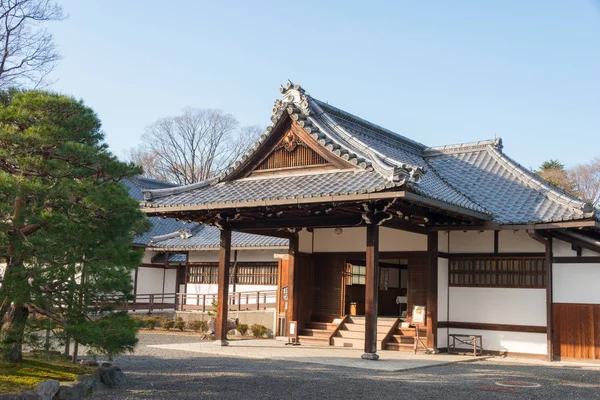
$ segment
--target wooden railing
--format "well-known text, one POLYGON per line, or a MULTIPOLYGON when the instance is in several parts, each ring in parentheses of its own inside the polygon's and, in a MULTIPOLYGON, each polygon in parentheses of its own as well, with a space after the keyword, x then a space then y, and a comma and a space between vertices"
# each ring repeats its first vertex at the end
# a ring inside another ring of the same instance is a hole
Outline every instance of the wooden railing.
MULTIPOLYGON (((215 310, 214 304, 218 301, 218 294, 164 293, 157 294, 137 294, 134 299, 120 306, 120 309, 133 311, 138 310, 146 310, 149 312, 167 310, 190 311, 201 311, 206 312, 215 310)), ((263 291, 235 292, 229 294, 228 299, 229 310, 234 311, 242 311, 276 309, 277 291, 275 290, 263 291)))

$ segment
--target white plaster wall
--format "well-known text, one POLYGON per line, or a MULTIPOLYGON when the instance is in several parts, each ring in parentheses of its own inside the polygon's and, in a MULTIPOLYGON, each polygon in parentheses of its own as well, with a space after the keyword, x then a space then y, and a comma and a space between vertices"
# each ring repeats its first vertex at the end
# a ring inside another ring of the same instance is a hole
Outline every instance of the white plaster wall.
POLYGON ((448 232, 438 232, 438 251, 441 252, 449 252, 449 241, 450 233, 448 232))
POLYGON ((142 259, 142 263, 145 264, 151 264, 151 259, 158 253, 154 251, 145 250, 142 259))
POLYGON ((164 268, 157 268, 139 267, 138 273, 137 294, 154 294, 163 292, 163 278, 164 268))
MULTIPOLYGON (((513 353, 522 353, 544 355, 547 353, 547 337, 545 333, 527 333, 515 332, 493 331, 482 330, 460 329, 450 328, 448 333, 455 334, 476 334, 482 336, 482 342, 484 350, 489 350, 513 353)), ((441 336, 437 339, 439 344, 443 338, 446 334, 444 329, 438 329, 438 333, 441 330, 441 336)), ((467 347, 464 344, 461 348, 467 347)), ((443 347, 440 343, 439 347, 443 347)))
POLYGON ((438 348, 447 348, 448 330, 447 328, 438 328, 437 332, 438 348))
POLYGON ((166 269, 165 272, 165 278, 164 289, 165 293, 174 293, 177 291, 176 284, 177 270, 175 269, 166 269))
POLYGON ((448 260, 443 258, 438 258, 438 321, 448 321, 448 260))
POLYGON ((558 303, 600 304, 600 264, 553 264, 553 302, 558 303))
MULTIPOLYGON (((343 228, 342 234, 339 235, 335 234, 334 229, 327 228, 314 230, 314 252, 362 252, 366 251, 366 228, 362 227, 358 228, 343 228)), ((425 235, 421 235, 409 232, 382 227, 379 234, 380 243, 379 248, 380 251, 423 251, 427 250, 427 239, 425 235)))
POLYGON ((338 235, 334 234, 334 229, 314 229, 314 252, 366 252, 366 230, 363 226, 359 228, 343 228, 342 234, 338 235))
MULTIPOLYGON (((379 251, 427 251, 427 236, 405 231, 382 227, 380 230, 380 238, 379 251)), ((366 235, 365 240, 366 242, 366 235)))
POLYGON ((544 289, 482 288, 456 287, 449 287, 449 301, 450 309, 448 320, 455 322, 464 322, 520 325, 539 326, 546 326, 546 294, 544 289))
POLYGON ((582 256, 588 256, 595 257, 600 256, 600 253, 595 252, 587 249, 583 249, 582 252, 582 256))
POLYGON ((485 232, 473 231, 462 232, 456 231, 449 232, 450 238, 449 243, 449 253, 492 253, 494 250, 494 235, 493 231, 483 231, 485 232))
POLYGON ((509 230, 505 231, 499 231, 498 243, 499 253, 508 252, 516 253, 521 252, 545 252, 545 246, 542 244, 531 238, 527 232, 522 230, 518 231, 512 231, 509 230))
POLYGON ((299 252, 304 253, 309 253, 309 254, 313 252, 313 233, 308 231, 305 228, 298 233, 299 239, 299 252))
POLYGON ((557 239, 553 239, 553 247, 552 249, 554 258, 555 257, 574 257, 578 254, 576 252, 572 250, 571 244, 557 239))

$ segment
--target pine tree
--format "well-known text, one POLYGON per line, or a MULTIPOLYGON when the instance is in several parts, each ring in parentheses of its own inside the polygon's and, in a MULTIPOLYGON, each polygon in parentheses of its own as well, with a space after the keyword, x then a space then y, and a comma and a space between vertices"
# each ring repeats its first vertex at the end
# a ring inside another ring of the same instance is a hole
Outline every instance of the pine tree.
MULTIPOLYGON (((22 92, 10 91, 0 93, 0 258, 4 258, 6 266, 0 289, 1 336, 4 356, 14 362, 21 360, 24 329, 29 313, 34 311, 50 318, 64 326, 65 332, 76 336, 78 332, 85 332, 96 324, 87 316, 92 304, 107 304, 116 297, 125 300, 131 291, 130 272, 140 261, 141 253, 131 250, 131 238, 148 228, 146 220, 119 180, 139 174, 140 170, 132 164, 123 163, 108 151, 99 119, 89 107, 67 96, 39 91, 22 92)), ((93 335, 80 333, 78 340, 89 341, 93 335)))

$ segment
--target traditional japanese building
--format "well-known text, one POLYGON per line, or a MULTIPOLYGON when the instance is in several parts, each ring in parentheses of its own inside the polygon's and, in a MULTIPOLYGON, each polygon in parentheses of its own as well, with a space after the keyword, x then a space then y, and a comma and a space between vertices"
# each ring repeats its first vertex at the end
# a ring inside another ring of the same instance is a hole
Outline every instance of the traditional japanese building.
MULTIPOLYGON (((151 230, 133 239, 133 246, 144 249, 143 261, 132 274, 135 298, 140 307, 146 307, 152 295, 154 310, 161 307, 174 308, 181 310, 202 310, 213 301, 211 296, 207 298, 200 295, 217 294, 217 276, 219 256, 220 231, 217 227, 173 218, 150 217, 151 230)), ((279 254, 288 252, 288 239, 236 232, 232 236, 232 250, 230 286, 230 292, 251 293, 273 291, 277 290, 280 259, 275 258, 279 254)), ((143 199, 142 190, 173 188, 177 185, 142 177, 135 177, 124 181, 129 190, 130 196, 139 200, 143 199)), ((135 303, 129 306, 134 309, 135 303)))
MULTIPOLYGON (((227 299, 229 274, 233 231, 290 239, 289 256, 283 267, 278 307, 283 331, 294 321, 300 331, 300 341, 365 348, 364 358, 376 359, 378 349, 413 349, 414 336, 423 329, 428 349, 435 351, 448 349, 448 341, 465 334, 482 340, 484 350, 493 353, 525 354, 545 358, 600 358, 600 292, 596 288, 600 280, 600 226, 595 208, 547 183, 502 153, 501 139, 431 148, 316 99, 291 82, 281 89, 282 97, 276 101, 272 111, 272 124, 252 149, 224 174, 211 180, 192 185, 144 191, 143 210, 150 215, 216 226, 220 230, 219 299, 227 299), (422 325, 412 311, 425 306, 425 317, 422 325)), ((227 301, 219 301, 219 318, 227 315, 227 301)), ((218 329, 218 339, 225 342, 225 329, 218 329)))

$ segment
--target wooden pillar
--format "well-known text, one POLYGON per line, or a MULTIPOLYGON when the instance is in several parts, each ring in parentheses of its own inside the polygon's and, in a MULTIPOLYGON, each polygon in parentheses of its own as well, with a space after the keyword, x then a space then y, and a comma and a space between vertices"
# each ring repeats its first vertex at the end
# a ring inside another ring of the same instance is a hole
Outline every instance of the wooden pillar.
POLYGON ((546 284, 546 300, 547 324, 546 328, 547 338, 547 355, 548 361, 554 361, 553 334, 553 283, 552 274, 553 241, 552 236, 546 237, 545 248, 545 254, 546 284))
POLYGON ((221 229, 220 242, 220 250, 218 272, 218 289, 216 327, 216 343, 225 346, 229 343, 227 342, 228 322, 228 305, 229 283, 229 276, 231 249, 231 230, 227 228, 222 230, 221 229))
POLYGON ((438 232, 429 232, 427 235, 427 254, 428 276, 428 282, 427 305, 426 313, 427 331, 427 347, 437 353, 438 343, 437 344, 438 317, 438 232))
POLYGON ((298 321, 298 303, 297 294, 298 292, 295 286, 295 278, 297 274, 298 254, 299 238, 297 234, 289 239, 288 262, 288 293, 287 318, 287 325, 291 321, 298 321))
POLYGON ((377 325, 378 303, 379 269, 379 225, 371 223, 366 226, 366 275, 365 279, 366 283, 365 310, 365 334, 364 353, 360 358, 372 360, 376 360, 380 357, 376 354, 377 350, 377 325))

